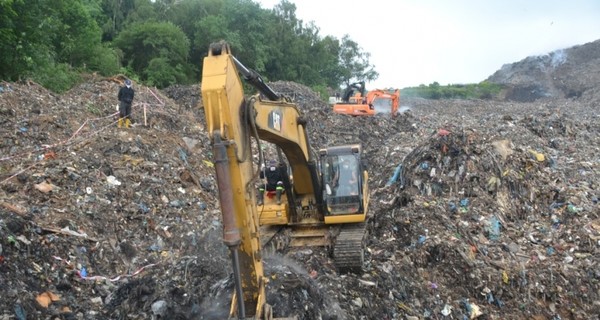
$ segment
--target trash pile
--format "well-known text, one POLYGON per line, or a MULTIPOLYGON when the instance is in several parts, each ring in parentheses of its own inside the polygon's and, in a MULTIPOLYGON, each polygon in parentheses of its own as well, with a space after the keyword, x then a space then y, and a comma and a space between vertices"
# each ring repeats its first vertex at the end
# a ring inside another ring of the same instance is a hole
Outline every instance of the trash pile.
MULTIPOLYGON (((600 166, 600 113, 585 99, 552 99, 526 103, 482 101, 403 99, 404 112, 396 116, 350 117, 332 113, 331 107, 309 88, 290 82, 270 83, 275 90, 291 97, 307 118, 311 144, 315 149, 341 143, 362 143, 368 161, 371 193, 367 266, 362 274, 339 274, 324 248, 304 248, 265 256, 265 269, 269 278, 267 298, 278 317, 295 315, 302 319, 597 319, 600 312, 600 215, 598 182, 600 166)), ((229 309, 233 282, 228 251, 221 239, 222 228, 210 144, 205 129, 198 86, 179 86, 161 91, 134 84, 133 128, 117 129, 115 111, 118 83, 110 79, 90 79, 63 95, 55 95, 32 83, 0 83, 0 261, 0 319, 224 319, 229 309)))
MULTIPOLYGON (((557 100, 520 104, 492 101, 431 101, 411 99, 403 101, 410 106, 409 111, 394 120, 384 117, 344 119, 346 128, 365 128, 368 134, 358 136, 362 143, 368 145, 376 140, 366 153, 371 164, 372 214, 370 232, 371 269, 360 277, 349 281, 347 285, 325 280, 331 291, 328 297, 339 297, 346 317, 354 319, 371 318, 375 311, 378 319, 441 319, 445 317, 464 319, 595 319, 600 309, 600 273, 596 271, 600 234, 598 177, 600 161, 598 111, 589 107, 589 101, 557 100)), ((329 127, 343 128, 334 119, 329 127)))
POLYGON ((502 84, 505 88, 503 95, 505 99, 521 102, 532 102, 540 99, 544 100, 550 97, 558 98, 583 99, 597 105, 600 101, 600 97, 597 87, 598 79, 600 72, 600 39, 585 44, 556 50, 547 54, 536 56, 529 56, 522 60, 514 63, 504 65, 485 81, 493 83, 502 84))
MULTIPOLYGON (((575 168, 588 167, 578 172, 568 168, 573 158, 583 154, 557 152, 552 143, 537 142, 534 129, 516 136, 509 134, 495 137, 489 134, 499 129, 491 126, 472 128, 445 125, 430 135, 427 140, 404 157, 397 168, 398 173, 380 192, 388 192, 390 187, 397 189, 392 199, 383 202, 389 207, 375 214, 373 221, 373 248, 390 248, 382 251, 372 258, 389 270, 404 272, 391 272, 381 280, 381 284, 396 284, 385 288, 408 307, 391 314, 389 319, 395 319, 400 314, 423 318, 445 316, 470 319, 486 316, 497 319, 589 319, 597 316, 600 305, 598 292, 600 275, 595 269, 600 239, 597 172, 598 168, 598 150, 586 154, 595 161, 575 163, 575 168)), ((559 130, 556 139, 566 136, 559 130)), ((570 120, 562 118, 561 123, 567 125, 570 120)), ((531 122, 524 120, 521 124, 527 126, 531 122)), ((585 148, 584 138, 579 147, 585 148)), ((576 138, 570 143, 579 144, 576 138)))
MULTIPOLYGON (((101 319, 117 318, 127 312, 117 310, 131 301, 135 306, 146 304, 144 297, 160 292, 147 283, 156 280, 135 275, 156 272, 165 275, 178 269, 170 263, 176 254, 180 263, 187 263, 185 252, 192 247, 195 255, 204 250, 202 240, 207 233, 218 229, 219 212, 214 201, 216 194, 207 144, 208 138, 202 132, 202 123, 195 123, 193 111, 178 108, 168 97, 153 89, 135 86, 134 123, 132 130, 117 130, 115 109, 118 84, 109 79, 86 82, 61 96, 54 95, 32 83, 3 83, 4 90, 0 96, 2 116, 0 178, 1 182, 0 215, 0 285, 4 294, 0 314, 16 316, 20 319, 40 319, 60 315, 67 318, 69 314, 101 319), (35 299, 49 291, 54 300, 42 309, 35 299), (137 297, 131 295, 130 288, 136 288, 137 297), (137 289, 138 285, 148 287, 147 291, 137 289)), ((210 276, 222 272, 218 259, 227 260, 225 254, 194 257, 194 265, 184 270, 200 268, 205 257, 210 276)), ((168 286, 186 285, 187 278, 168 277, 168 286)), ((147 310, 141 312, 140 318, 146 318, 147 310)))

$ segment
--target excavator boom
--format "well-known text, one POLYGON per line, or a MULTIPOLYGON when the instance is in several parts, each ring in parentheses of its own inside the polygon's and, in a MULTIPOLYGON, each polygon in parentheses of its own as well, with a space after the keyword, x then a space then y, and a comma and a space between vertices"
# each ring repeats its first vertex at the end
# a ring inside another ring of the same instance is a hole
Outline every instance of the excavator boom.
POLYGON ((264 275, 258 231, 259 227, 256 209, 252 204, 253 193, 248 184, 253 178, 254 173, 249 152, 250 144, 249 134, 239 115, 240 106, 244 103, 243 89, 233 60, 229 54, 229 46, 225 44, 212 44, 204 61, 202 81, 202 95, 207 125, 207 131, 211 139, 219 198, 222 213, 223 231, 223 241, 230 250, 236 289, 232 302, 232 313, 241 319, 251 316, 261 317, 264 313, 266 279, 264 275))

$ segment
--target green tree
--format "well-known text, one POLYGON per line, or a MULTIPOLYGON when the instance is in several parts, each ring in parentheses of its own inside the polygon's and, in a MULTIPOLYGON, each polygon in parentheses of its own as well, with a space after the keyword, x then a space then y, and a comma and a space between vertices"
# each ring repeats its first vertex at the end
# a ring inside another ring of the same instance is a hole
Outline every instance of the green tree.
MULTIPOLYGON (((240 42, 240 46, 236 47, 235 55, 241 61, 252 62, 252 68, 261 73, 265 71, 265 64, 268 58, 268 47, 274 44, 265 36, 266 32, 266 26, 265 22, 269 21, 268 13, 260 8, 258 4, 250 0, 229 0, 224 3, 222 15, 226 18, 229 33, 237 36, 236 40, 240 42)), ((222 39, 211 39, 210 42, 213 42, 222 39)), ((228 41, 230 39, 223 38, 228 41)))
POLYGON ((216 6, 220 4, 209 5, 207 0, 182 0, 175 6, 171 6, 169 11, 166 13, 168 22, 169 20, 181 28, 181 29, 191 41, 190 61, 196 63, 201 62, 201 57, 206 54, 208 47, 202 48, 201 55, 195 55, 196 48, 198 47, 195 42, 196 25, 208 15, 218 15, 220 12, 211 8, 212 6, 216 6))
POLYGON ((67 63, 72 66, 77 67, 83 66, 90 57, 94 56, 94 51, 100 43, 101 33, 100 29, 80 0, 62 0, 60 1, 53 1, 46 9, 46 18, 41 21, 46 33, 50 40, 56 54, 57 61, 67 63))
POLYGON ((331 36, 321 37, 319 28, 312 22, 306 24, 296 16, 296 5, 288 0, 283 0, 273 9, 264 9, 252 0, 0 0, 0 78, 8 80, 30 77, 44 85, 52 86, 62 91, 75 81, 79 72, 97 71, 104 75, 113 74, 123 67, 129 75, 159 86, 178 82, 198 81, 203 60, 210 43, 221 40, 229 42, 236 57, 249 67, 259 72, 266 81, 286 80, 299 82, 322 91, 354 80, 369 81, 379 76, 369 62, 369 55, 347 36, 340 40, 331 36))
POLYGON ((144 73, 145 82, 151 85, 154 85, 160 88, 163 88, 176 83, 187 83, 188 81, 184 68, 181 64, 173 65, 171 61, 164 57, 158 57, 151 60, 144 73))
POLYGON ((335 87, 339 86, 338 58, 340 50, 339 41, 331 36, 321 39, 318 27, 312 23, 306 24, 296 17, 296 5, 288 1, 283 0, 272 9, 274 16, 270 16, 267 31, 267 37, 272 45, 267 49, 268 59, 264 69, 269 71, 272 79, 279 79, 300 82, 313 87, 324 86, 330 86, 335 87))
POLYGON ((266 62, 269 58, 269 49, 274 43, 265 35, 270 19, 270 13, 262 9, 255 2, 247 0, 227 0, 223 1, 213 0, 204 0, 205 5, 197 21, 193 26, 193 51, 191 55, 192 59, 198 66, 202 66, 202 58, 206 55, 210 44, 217 41, 224 40, 230 44, 234 54, 238 59, 249 67, 254 69, 267 79, 269 75, 265 67, 266 62))
POLYGON ((318 64, 317 70, 323 79, 325 85, 331 88, 336 88, 340 87, 341 83, 340 81, 342 73, 339 60, 340 52, 340 45, 339 40, 331 36, 326 36, 317 44, 317 52, 321 53, 318 60, 314 62, 318 64))
POLYGON ((78 78, 77 73, 83 71, 91 70, 106 73, 116 70, 117 66, 117 60, 113 50, 100 44, 100 29, 90 12, 98 12, 93 0, 83 2, 76 0, 9 0, 0 2, 0 40, 0 48, 2 52, 0 59, 0 78, 8 80, 16 80, 23 77, 29 77, 50 89, 60 91, 68 89, 78 78))
POLYGON ((160 12, 161 9, 165 10, 161 5, 162 1, 139 0, 135 0, 134 7, 130 10, 124 20, 123 29, 128 25, 135 23, 169 21, 164 16, 164 12, 160 12))
POLYGON ((134 0, 102 0, 102 4, 101 7, 104 14, 103 18, 98 17, 98 23, 101 27, 102 31, 102 41, 112 41, 123 28, 126 19, 129 14, 135 7, 134 0))
MULTIPOLYGON (((196 24, 196 31, 194 36, 195 50, 197 53, 198 58, 206 55, 210 44, 219 40, 224 39, 234 48, 242 48, 241 40, 241 36, 238 32, 229 30, 227 18, 219 14, 220 15, 213 15, 207 16, 199 20, 196 24)), ((199 59, 200 63, 203 60, 199 59)))
POLYGON ((349 38, 349 35, 345 35, 342 39, 339 58, 340 64, 341 77, 340 81, 348 85, 351 83, 358 81, 362 81, 369 82, 377 79, 379 75, 375 70, 375 67, 369 63, 370 53, 366 52, 355 42, 349 38))
POLYGON ((40 21, 43 20, 43 16, 45 9, 45 1, 41 0, 33 0, 26 3, 22 0, 9 0, 0 2, 0 53, 0 78, 7 80, 17 80, 27 72, 41 65, 46 65, 52 61, 55 54, 52 50, 50 41, 44 34, 44 28, 40 28, 40 21))
POLYGON ((123 52, 123 63, 136 74, 142 76, 142 80, 146 80, 151 84, 162 87, 178 82, 189 83, 191 75, 189 73, 193 68, 187 61, 190 46, 189 40, 178 27, 169 22, 148 22, 134 24, 122 31, 114 41, 115 45, 123 52))

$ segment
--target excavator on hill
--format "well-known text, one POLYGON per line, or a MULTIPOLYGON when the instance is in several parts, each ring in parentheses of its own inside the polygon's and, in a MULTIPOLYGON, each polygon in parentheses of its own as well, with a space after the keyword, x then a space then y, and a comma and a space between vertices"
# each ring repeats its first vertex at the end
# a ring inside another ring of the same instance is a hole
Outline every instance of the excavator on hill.
POLYGON ((376 89, 367 92, 365 88, 365 82, 357 82, 351 84, 345 89, 340 101, 335 101, 333 105, 333 111, 336 113, 354 116, 370 116, 381 113, 390 114, 396 117, 399 107, 400 93, 399 89, 376 89))
POLYGON ((235 286, 230 311, 230 318, 245 319, 272 319, 274 313, 265 296, 267 278, 264 273, 263 259, 265 238, 273 235, 272 229, 285 229, 286 234, 291 233, 290 246, 326 246, 339 270, 361 270, 364 261, 366 221, 369 201, 368 174, 361 156, 361 144, 327 147, 314 152, 309 143, 306 119, 291 100, 273 91, 255 71, 247 68, 232 55, 228 43, 221 41, 210 45, 208 56, 204 58, 201 89, 206 121, 206 129, 211 141, 223 226, 223 241, 230 250, 235 286), (278 167, 282 174, 285 191, 279 202, 267 196, 259 206, 255 192, 263 159, 261 143, 272 143, 277 147, 284 161, 278 167), (253 96, 245 97, 240 76, 260 92, 253 96), (253 155, 258 155, 258 164, 253 159, 253 155))

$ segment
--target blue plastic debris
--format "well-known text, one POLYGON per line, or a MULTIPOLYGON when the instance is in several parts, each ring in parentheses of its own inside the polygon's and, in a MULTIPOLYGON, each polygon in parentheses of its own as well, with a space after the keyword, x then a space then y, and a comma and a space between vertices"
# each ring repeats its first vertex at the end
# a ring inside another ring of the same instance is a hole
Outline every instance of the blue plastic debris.
POLYGON ((560 219, 556 218, 553 218, 552 221, 552 228, 555 229, 559 229, 561 224, 561 223, 560 219))
POLYGON ((183 201, 179 200, 173 200, 169 202, 169 206, 172 207, 179 208, 183 207, 184 203, 183 201))
POLYGON ((489 304, 493 304, 499 307, 503 307, 505 304, 504 302, 496 298, 492 293, 493 292, 488 292, 486 295, 486 299, 489 304))
POLYGON ((150 212, 150 208, 147 205, 143 203, 139 203, 138 205, 141 211, 145 214, 150 212))
POLYGON ((14 308, 15 314, 18 320, 25 320, 27 319, 27 315, 26 312, 20 304, 16 304, 14 308))
POLYGON ((448 208, 451 213, 453 213, 457 212, 457 207, 455 203, 453 202, 449 202, 448 204, 448 208))
POLYGON ((492 304, 494 301, 495 300, 493 294, 490 292, 489 291, 486 295, 487 302, 490 304, 492 304))
POLYGON ((490 224, 489 236, 490 240, 496 241, 499 240, 500 234, 501 223, 500 222, 494 215, 491 219, 490 224))
POLYGON ((501 308, 502 307, 506 304, 502 301, 498 299, 495 299, 494 302, 495 305, 501 308))
POLYGON ((472 310, 471 304, 470 304, 468 300, 463 298, 460 303, 465 309, 467 313, 467 314, 471 314, 472 310))
POLYGON ((187 159, 187 155, 186 151, 181 148, 180 147, 178 151, 179 155, 179 158, 183 161, 184 161, 185 164, 188 164, 187 159))
POLYGON ((386 184, 386 186, 390 186, 395 183, 400 179, 400 183, 402 187, 403 183, 403 181, 401 177, 402 168, 402 164, 399 164, 396 168, 393 175, 388 181, 386 184))
POLYGON ((208 208, 207 204, 204 202, 200 201, 198 205, 199 205, 200 210, 204 211, 205 210, 208 208))

